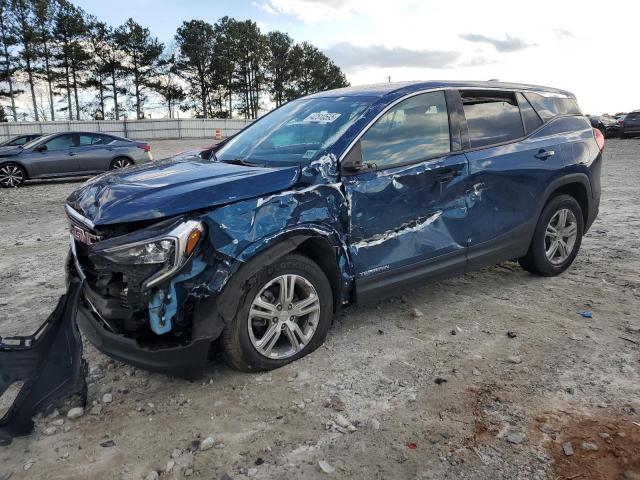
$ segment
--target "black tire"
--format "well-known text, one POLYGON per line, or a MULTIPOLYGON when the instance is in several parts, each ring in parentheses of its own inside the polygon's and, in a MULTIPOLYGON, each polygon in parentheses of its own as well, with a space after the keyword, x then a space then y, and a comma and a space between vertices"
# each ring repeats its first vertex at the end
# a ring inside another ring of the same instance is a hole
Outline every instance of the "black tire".
POLYGON ((331 286, 324 273, 317 264, 305 256, 297 254, 288 254, 271 265, 265 267, 244 284, 247 291, 244 302, 240 307, 234 318, 225 328, 221 337, 222 349, 229 364, 240 371, 250 372, 270 370, 281 367, 302 357, 312 352, 323 344, 330 326, 333 310, 333 298, 331 286), (311 283, 316 290, 320 306, 320 311, 315 332, 306 345, 292 356, 280 359, 269 358, 259 353, 250 340, 248 324, 250 308, 255 298, 270 281, 284 274, 294 274, 302 277, 311 283))
POLYGON ((626 137, 626 135, 622 132, 620 132, 619 137, 621 139, 625 139, 626 137))
POLYGON ((134 165, 134 162, 130 159, 126 157, 117 157, 112 161, 110 166, 110 170, 116 170, 129 167, 134 165))
POLYGON ((19 164, 11 162, 0 164, 0 187, 5 188, 15 188, 21 186, 27 178, 26 170, 19 164))
POLYGON ((582 210, 579 204, 574 197, 565 194, 561 194, 551 198, 545 206, 541 214, 536 227, 529 250, 525 256, 519 259, 519 262, 522 267, 531 273, 542 276, 555 276, 565 271, 573 262, 580 248, 584 229, 584 223, 582 210), (545 251, 546 247, 546 241, 545 234, 549 223, 556 213, 563 209, 567 209, 571 211, 575 217, 577 229, 575 242, 571 251, 565 260, 558 264, 554 264, 548 259, 545 251))

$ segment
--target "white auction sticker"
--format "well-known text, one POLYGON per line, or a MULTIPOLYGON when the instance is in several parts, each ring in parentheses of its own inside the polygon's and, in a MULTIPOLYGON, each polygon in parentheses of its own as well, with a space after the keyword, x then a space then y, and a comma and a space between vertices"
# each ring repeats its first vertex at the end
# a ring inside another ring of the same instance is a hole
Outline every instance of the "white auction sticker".
POLYGON ((341 116, 341 113, 332 113, 325 111, 317 112, 312 113, 306 117, 303 121, 303 123, 323 123, 321 124, 331 123, 341 116))

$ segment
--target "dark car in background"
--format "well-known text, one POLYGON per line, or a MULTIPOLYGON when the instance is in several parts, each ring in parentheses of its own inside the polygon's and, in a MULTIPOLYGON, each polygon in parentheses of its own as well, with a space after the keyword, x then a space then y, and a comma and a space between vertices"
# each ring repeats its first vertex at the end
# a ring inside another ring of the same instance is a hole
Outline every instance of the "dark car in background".
POLYGON ((69 282, 81 282, 75 319, 82 333, 100 350, 116 359, 146 368, 194 378, 201 374, 212 343, 217 339, 231 365, 246 372, 278 368, 315 350, 324 342, 334 313, 344 306, 386 296, 397 287, 459 274, 516 258, 524 268, 537 275, 554 276, 566 271, 579 253, 582 237, 597 217, 600 199, 600 175, 605 138, 584 118, 572 93, 552 88, 495 82, 451 82, 431 81, 353 87, 320 93, 291 101, 254 122, 216 151, 210 160, 199 156, 112 172, 96 177, 68 196, 66 210, 70 223, 69 282))
POLYGON ((617 119, 613 117, 605 115, 599 116, 592 116, 594 115, 588 117, 593 128, 595 128, 601 131, 605 138, 609 138, 618 137, 620 133, 620 126, 617 119))
POLYGON ((629 113, 620 121, 620 131, 619 135, 622 139, 635 136, 640 136, 640 110, 636 110, 629 113))
POLYGON ((152 158, 150 145, 144 142, 138 142, 107 134, 88 132, 66 132, 42 136, 22 145, 0 149, 0 187, 19 187, 25 180, 58 177, 85 176, 150 162, 152 158))
POLYGON ((4 142, 0 143, 0 148, 5 147, 10 147, 21 146, 41 136, 41 134, 24 134, 26 135, 21 135, 10 138, 4 142))

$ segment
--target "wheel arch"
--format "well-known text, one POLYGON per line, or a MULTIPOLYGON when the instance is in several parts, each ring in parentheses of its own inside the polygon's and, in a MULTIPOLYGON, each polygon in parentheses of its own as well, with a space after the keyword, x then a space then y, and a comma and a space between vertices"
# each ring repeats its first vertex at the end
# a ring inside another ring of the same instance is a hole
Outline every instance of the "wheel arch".
POLYGON ((23 163, 14 159, 12 158, 14 157, 3 157, 5 158, 0 158, 0 166, 7 164, 15 164, 19 166, 24 170, 25 174, 25 180, 28 180, 30 178, 30 174, 28 169, 26 165, 23 163))
POLYGON ((316 263, 324 272, 331 286, 333 295, 334 311, 338 311, 342 304, 343 294, 353 280, 352 266, 348 258, 346 247, 340 243, 337 233, 329 230, 310 226, 300 226, 299 228, 281 233, 274 237, 266 239, 245 249, 236 259, 240 264, 231 275, 218 296, 211 301, 215 303, 215 308, 226 324, 244 297, 242 293, 248 280, 261 270, 265 266, 273 263, 289 253, 296 252, 306 256, 316 263))
POLYGON ((585 232, 589 222, 589 214, 592 200, 591 191, 591 184, 586 174, 582 173, 574 173, 562 177, 551 183, 548 187, 543 196, 543 200, 539 208, 537 217, 539 217, 544 207, 549 201, 553 197, 560 194, 567 194, 575 198, 581 207, 585 228, 585 232))

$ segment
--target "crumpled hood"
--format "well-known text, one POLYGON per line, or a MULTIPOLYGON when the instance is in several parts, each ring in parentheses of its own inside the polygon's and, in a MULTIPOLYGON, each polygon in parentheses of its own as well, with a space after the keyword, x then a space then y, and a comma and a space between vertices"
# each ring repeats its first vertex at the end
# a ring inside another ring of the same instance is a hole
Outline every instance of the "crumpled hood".
POLYGON ((135 167, 100 175, 92 179, 70 195, 66 201, 70 206, 97 225, 103 225, 163 218, 187 212, 280 191, 294 185, 299 175, 299 167, 270 168, 254 167, 191 159, 187 161, 163 161, 150 166, 135 167))
POLYGON ((13 156, 17 155, 23 151, 23 148, 19 146, 0 146, 0 156, 2 157, 13 156))

